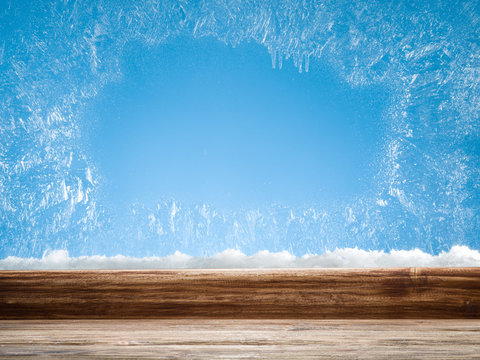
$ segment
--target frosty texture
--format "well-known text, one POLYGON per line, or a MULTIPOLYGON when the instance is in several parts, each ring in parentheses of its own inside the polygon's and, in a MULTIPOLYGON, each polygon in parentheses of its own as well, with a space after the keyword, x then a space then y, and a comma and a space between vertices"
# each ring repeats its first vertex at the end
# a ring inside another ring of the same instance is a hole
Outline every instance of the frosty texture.
POLYGON ((287 249, 295 253, 314 252, 346 246, 381 249, 418 247, 429 252, 437 252, 458 243, 478 248, 480 205, 479 197, 480 37, 480 6, 478 1, 291 1, 135 1, 128 5, 113 1, 3 1, 0 10, 0 255, 40 256, 46 248, 66 248, 76 254, 119 253, 145 256, 152 252, 164 254, 194 246, 209 254, 232 247, 248 251, 287 249), (309 71, 309 63, 320 58, 353 87, 375 84, 387 85, 393 93, 384 120, 389 129, 383 143, 381 165, 368 191, 346 203, 331 204, 305 209, 287 209, 273 205, 266 209, 242 209, 232 215, 203 205, 188 209, 173 201, 161 202, 154 208, 133 204, 126 226, 115 225, 101 200, 102 174, 89 156, 83 135, 89 124, 81 115, 83 106, 107 83, 121 80, 120 58, 125 44, 135 40, 153 47, 179 35, 212 36, 232 46, 245 41, 253 41, 266 47, 272 55, 272 66, 280 68, 285 61, 293 61, 300 71, 309 71))

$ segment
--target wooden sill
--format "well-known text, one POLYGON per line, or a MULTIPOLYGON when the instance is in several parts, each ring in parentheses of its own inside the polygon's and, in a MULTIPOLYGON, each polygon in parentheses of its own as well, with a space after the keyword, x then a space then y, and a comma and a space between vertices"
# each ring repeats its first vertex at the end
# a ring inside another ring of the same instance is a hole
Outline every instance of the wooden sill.
POLYGON ((0 271, 0 319, 174 319, 179 318, 220 319, 463 319, 480 317, 480 268, 398 268, 394 269, 311 269, 159 270, 116 271, 108 270, 80 271, 0 271))

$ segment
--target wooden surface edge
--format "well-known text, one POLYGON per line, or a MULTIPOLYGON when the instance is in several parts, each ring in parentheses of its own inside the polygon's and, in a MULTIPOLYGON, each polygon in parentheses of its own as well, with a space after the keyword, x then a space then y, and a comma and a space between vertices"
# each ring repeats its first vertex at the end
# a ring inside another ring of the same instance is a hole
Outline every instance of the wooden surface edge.
POLYGON ((233 320, 201 319, 123 320, 0 320, 0 358, 5 359, 33 358, 78 359, 218 359, 335 359, 366 359, 370 360, 401 359, 478 359, 478 345, 480 341, 480 320, 300 320, 296 319, 276 320, 233 320))
POLYGON ((334 269, 224 269, 154 270, 106 270, 0 271, 0 319, 172 319, 176 318, 231 319, 474 319, 480 318, 480 268, 411 268, 334 269))

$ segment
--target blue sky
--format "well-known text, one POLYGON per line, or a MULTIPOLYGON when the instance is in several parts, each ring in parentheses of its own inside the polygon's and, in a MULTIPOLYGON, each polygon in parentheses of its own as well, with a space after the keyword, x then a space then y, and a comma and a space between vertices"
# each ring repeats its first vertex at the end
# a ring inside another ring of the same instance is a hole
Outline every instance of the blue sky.
POLYGON ((45 2, 13 1, 1 10, 0 84, 0 255, 41 256, 47 249, 66 249, 75 255, 118 254, 141 256, 170 254, 178 250, 191 254, 204 255, 235 248, 250 254, 261 250, 278 251, 287 250, 298 255, 348 247, 389 250, 418 248, 434 254, 459 244, 477 248, 480 225, 479 81, 480 58, 478 1, 456 4, 450 1, 377 3, 361 0, 333 3, 268 1, 232 3, 218 0, 194 1, 153 0, 139 4, 86 0, 45 2), (299 73, 292 61, 310 54, 310 72, 299 73), (284 68, 273 70, 270 54, 282 54, 284 68))
POLYGON ((352 89, 339 80, 325 65, 312 61, 309 73, 299 73, 290 61, 286 61, 282 69, 273 69, 270 56, 265 48, 252 43, 245 43, 233 48, 213 38, 194 39, 179 37, 161 46, 146 48, 134 42, 128 46, 122 59, 122 80, 104 88, 89 107, 85 116, 92 120, 91 151, 107 184, 108 195, 115 203, 147 202, 173 198, 188 204, 207 203, 223 209, 252 208, 278 203, 292 206, 335 201, 356 195, 367 189, 370 178, 375 172, 376 159, 383 136, 382 115, 388 96, 386 89, 371 87, 352 89))

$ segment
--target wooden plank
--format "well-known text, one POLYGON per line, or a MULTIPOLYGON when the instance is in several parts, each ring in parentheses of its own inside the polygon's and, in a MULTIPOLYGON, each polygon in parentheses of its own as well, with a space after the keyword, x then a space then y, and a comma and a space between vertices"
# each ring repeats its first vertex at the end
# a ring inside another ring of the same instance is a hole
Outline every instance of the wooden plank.
POLYGON ((252 319, 260 318, 283 319, 326 319, 355 318, 359 319, 430 318, 480 318, 480 268, 403 268, 399 269, 297 269, 275 270, 194 270, 116 271, 0 271, 0 319, 54 319, 177 318, 215 318, 252 319))
POLYGON ((0 321, 0 358, 5 359, 31 358, 82 359, 88 358, 103 359, 236 359, 384 359, 478 359, 480 352, 480 320, 300 320, 296 319, 280 320, 248 320, 176 319, 170 320, 32 320, 0 321))

